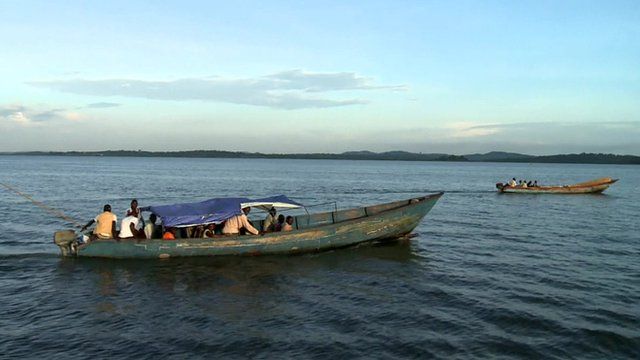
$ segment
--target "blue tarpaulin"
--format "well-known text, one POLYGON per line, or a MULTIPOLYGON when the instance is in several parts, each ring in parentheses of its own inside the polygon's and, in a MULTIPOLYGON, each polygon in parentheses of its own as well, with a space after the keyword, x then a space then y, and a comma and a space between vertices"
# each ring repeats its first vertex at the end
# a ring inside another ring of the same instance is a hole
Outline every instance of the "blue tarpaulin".
POLYGON ((281 195, 258 199, 240 198, 215 198, 199 202, 167 205, 153 206, 142 207, 141 210, 151 212, 160 217, 164 226, 169 227, 176 227, 215 223, 220 223, 232 217, 242 213, 241 209, 248 206, 257 207, 267 210, 272 206, 279 208, 296 208, 304 206, 281 195))

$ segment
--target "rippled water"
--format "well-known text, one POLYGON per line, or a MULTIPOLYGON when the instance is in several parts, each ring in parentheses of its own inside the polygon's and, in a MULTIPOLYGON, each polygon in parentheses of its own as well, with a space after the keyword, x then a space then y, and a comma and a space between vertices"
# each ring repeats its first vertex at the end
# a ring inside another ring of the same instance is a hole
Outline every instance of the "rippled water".
POLYGON ((201 357, 323 358, 332 357, 416 358, 441 357, 640 358, 640 166, 344 161, 33 157, 0 157, 0 179, 84 222, 96 215, 104 203, 110 202, 120 219, 131 198, 136 196, 143 206, 229 195, 263 196, 282 193, 309 205, 336 201, 340 208, 407 198, 441 190, 447 192, 416 230, 413 240, 381 246, 370 245, 300 256, 201 258, 140 261, 59 258, 51 234, 66 224, 0 187, 0 358, 84 358, 93 357, 178 358, 201 357), (570 183, 606 176, 622 179, 603 195, 499 195, 493 191, 493 184, 515 176, 547 183, 570 183))

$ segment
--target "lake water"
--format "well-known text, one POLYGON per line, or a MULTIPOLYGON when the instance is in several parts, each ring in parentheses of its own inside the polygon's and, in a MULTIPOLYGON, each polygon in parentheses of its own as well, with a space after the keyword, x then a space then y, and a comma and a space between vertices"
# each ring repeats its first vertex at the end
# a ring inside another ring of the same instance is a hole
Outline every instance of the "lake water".
POLYGON ((143 205, 199 200, 221 196, 265 196, 283 193, 307 205, 330 203, 312 209, 329 210, 335 202, 342 208, 402 199, 443 190, 447 192, 417 228, 413 240, 381 246, 367 245, 321 253, 295 256, 196 258, 145 261, 60 258, 51 234, 68 225, 0 186, 0 358, 248 358, 441 358, 464 357, 577 358, 640 358, 640 166, 596 165, 232 159, 129 158, 0 156, 0 182, 9 184, 84 223, 99 213, 104 203, 110 203, 120 219, 134 196, 143 205), (547 183, 573 183, 606 176, 622 179, 602 195, 499 195, 494 190, 494 183, 516 177, 547 183))

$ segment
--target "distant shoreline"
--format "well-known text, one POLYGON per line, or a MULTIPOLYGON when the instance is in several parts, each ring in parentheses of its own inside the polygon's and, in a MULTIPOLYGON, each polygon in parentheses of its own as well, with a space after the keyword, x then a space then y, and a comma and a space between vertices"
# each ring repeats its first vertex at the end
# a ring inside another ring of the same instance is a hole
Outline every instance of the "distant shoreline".
POLYGON ((414 153, 402 151, 394 151, 378 153, 367 151, 353 151, 341 153, 320 153, 276 154, 209 150, 177 151, 148 151, 108 150, 106 151, 68 151, 64 152, 56 151, 0 152, 0 155, 19 156, 84 156, 91 157, 95 156, 120 157, 165 157, 188 158, 226 158, 279 159, 304 159, 315 160, 319 159, 338 160, 384 160, 407 161, 447 161, 470 162, 501 162, 524 163, 569 163, 592 164, 615 164, 640 165, 640 156, 593 153, 567 154, 536 156, 516 153, 500 152, 495 151, 483 154, 455 155, 439 153, 414 153))

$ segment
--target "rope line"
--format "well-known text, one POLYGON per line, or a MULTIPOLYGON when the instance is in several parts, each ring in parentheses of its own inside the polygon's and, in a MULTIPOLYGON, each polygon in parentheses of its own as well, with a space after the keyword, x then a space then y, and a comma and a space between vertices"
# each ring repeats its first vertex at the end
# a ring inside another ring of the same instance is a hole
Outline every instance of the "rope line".
POLYGON ((4 187, 20 196, 25 198, 37 206, 49 213, 81 228, 84 224, 81 224, 76 220, 68 216, 61 211, 48 206, 41 202, 34 199, 29 195, 22 192, 15 188, 4 183, 0 183, 4 187))

